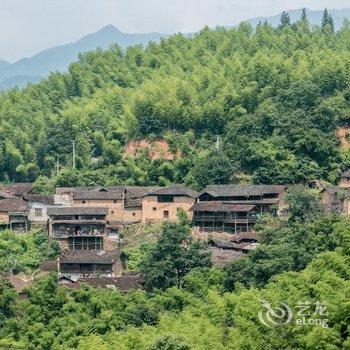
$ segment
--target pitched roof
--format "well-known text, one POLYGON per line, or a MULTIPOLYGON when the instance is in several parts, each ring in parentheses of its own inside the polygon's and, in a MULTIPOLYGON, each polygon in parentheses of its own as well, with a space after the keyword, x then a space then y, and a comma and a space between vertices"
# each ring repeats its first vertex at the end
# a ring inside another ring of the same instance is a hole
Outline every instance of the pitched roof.
POLYGON ((210 185, 205 188, 201 194, 207 193, 215 197, 228 197, 241 196, 245 197, 246 196, 260 196, 266 194, 279 194, 283 192, 287 187, 283 185, 210 185))
POLYGON ((347 170, 343 172, 340 177, 342 178, 345 177, 350 177, 350 170, 347 170))
POLYGON ((54 208, 48 208, 47 213, 51 216, 60 216, 83 215, 106 215, 108 214, 108 210, 107 208, 99 207, 56 207, 54 208))
POLYGON ((49 205, 53 205, 55 204, 54 197, 53 195, 49 195, 31 194, 27 194, 23 196, 23 198, 24 200, 30 202, 39 203, 49 205))
POLYGON ((330 187, 325 187, 321 192, 321 193, 326 192, 333 195, 341 195, 350 196, 350 189, 338 186, 328 186, 330 187))
POLYGON ((222 249, 230 250, 231 249, 235 249, 236 245, 235 243, 229 240, 225 239, 211 238, 208 243, 209 243, 209 245, 222 249))
POLYGON ((55 260, 49 260, 44 262, 39 265, 39 269, 43 271, 58 271, 57 261, 55 260))
POLYGON ((57 195, 68 194, 72 194, 78 192, 82 192, 92 190, 97 190, 101 188, 97 186, 85 186, 83 187, 57 187, 56 189, 56 193, 57 195))
POLYGON ((7 199, 16 198, 16 197, 4 192, 1 192, 0 190, 0 199, 7 199))
POLYGON ((190 209, 190 211, 200 211, 215 212, 219 211, 224 212, 248 212, 254 209, 255 205, 242 205, 229 203, 213 201, 208 201, 210 202, 199 202, 194 204, 190 209))
POLYGON ((250 231, 252 232, 243 232, 239 234, 236 234, 232 236, 231 241, 235 242, 236 243, 240 243, 246 241, 252 241, 257 242, 258 240, 258 236, 256 232, 250 231))
POLYGON ((185 196, 193 198, 197 198, 199 194, 199 193, 183 185, 171 185, 173 186, 162 187, 156 190, 151 192, 150 195, 168 195, 181 196, 185 196))
POLYGON ((0 212, 15 212, 24 211, 24 212, 28 210, 27 204, 23 199, 19 198, 11 198, 9 199, 4 199, 0 200, 0 212))
POLYGON ((60 263, 85 263, 90 264, 88 263, 105 264, 113 264, 120 256, 119 251, 115 250, 111 251, 95 250, 68 250, 61 255, 59 259, 60 259, 60 263))
POLYGON ((107 200, 122 199, 124 196, 124 191, 121 189, 113 191, 96 191, 96 190, 80 192, 74 192, 72 197, 76 200, 107 200))
POLYGON ((88 284, 93 287, 97 288, 101 288, 118 289, 122 292, 127 292, 133 290, 142 289, 142 280, 140 274, 127 274, 119 277, 95 277, 83 278, 78 280, 79 283, 84 283, 88 284))
POLYGON ((13 196, 21 197, 29 192, 33 189, 33 184, 31 183, 12 183, 14 184, 3 185, 2 187, 2 191, 13 196))
POLYGON ((221 249, 216 247, 210 247, 209 250, 210 251, 212 255, 211 259, 214 266, 222 267, 226 266, 232 262, 234 260, 240 259, 240 258, 244 257, 244 253, 243 252, 230 249, 229 250, 225 249, 221 249))
POLYGON ((127 208, 140 207, 142 206, 142 198, 157 190, 161 188, 155 186, 151 187, 131 186, 127 186, 125 189, 125 207, 127 208))

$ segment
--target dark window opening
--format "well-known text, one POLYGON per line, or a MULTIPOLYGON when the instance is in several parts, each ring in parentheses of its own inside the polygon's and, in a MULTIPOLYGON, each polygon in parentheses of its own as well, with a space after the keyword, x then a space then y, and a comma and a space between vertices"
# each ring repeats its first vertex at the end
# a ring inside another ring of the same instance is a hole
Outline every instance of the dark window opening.
POLYGON ((69 248, 72 250, 102 250, 103 248, 103 242, 102 237, 70 237, 69 240, 69 248))
POLYGON ((158 196, 158 202, 165 203, 174 202, 174 196, 170 195, 160 195, 162 196, 158 196))

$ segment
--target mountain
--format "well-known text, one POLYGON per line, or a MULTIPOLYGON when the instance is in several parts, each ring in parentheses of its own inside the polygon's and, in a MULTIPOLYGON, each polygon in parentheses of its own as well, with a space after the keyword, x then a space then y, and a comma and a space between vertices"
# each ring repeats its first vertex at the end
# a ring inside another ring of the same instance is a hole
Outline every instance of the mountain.
MULTIPOLYGON (((332 9, 327 11, 332 15, 334 22, 336 31, 340 28, 343 23, 344 19, 350 19, 350 8, 345 8, 341 9, 332 9)), ((281 12, 280 14, 274 16, 268 17, 259 17, 255 18, 245 21, 255 26, 266 21, 275 27, 279 25, 281 16, 281 12)), ((323 10, 314 10, 306 9, 309 21, 313 25, 320 25, 322 18, 323 14, 323 10)), ((292 23, 296 21, 300 18, 302 11, 301 7, 300 9, 286 11, 290 15, 292 23)))
POLYGON ((152 41, 159 41, 160 38, 169 36, 169 34, 154 33, 136 34, 123 33, 113 26, 109 25, 94 33, 86 36, 79 40, 73 43, 59 46, 45 50, 30 58, 24 58, 12 64, 0 60, 0 89, 4 90, 16 86, 21 87, 25 85, 29 82, 37 82, 40 78, 45 76, 51 71, 62 71, 66 70, 71 62, 75 61, 80 53, 93 50, 98 47, 105 49, 115 43, 124 49, 132 45, 140 44, 145 45, 152 41))

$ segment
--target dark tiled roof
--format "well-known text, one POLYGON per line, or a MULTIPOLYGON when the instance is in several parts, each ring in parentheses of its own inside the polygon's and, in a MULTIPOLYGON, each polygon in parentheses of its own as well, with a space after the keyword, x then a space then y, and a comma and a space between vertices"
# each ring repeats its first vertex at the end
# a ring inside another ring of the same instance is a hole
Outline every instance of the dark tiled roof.
POLYGON ((172 185, 174 186, 163 187, 151 192, 150 195, 168 195, 181 196, 185 196, 193 198, 197 198, 199 194, 199 193, 191 189, 186 187, 183 185, 172 185))
POLYGON ((341 179, 343 177, 350 177, 350 170, 348 170, 344 171, 341 175, 341 179))
POLYGON ((335 187, 326 187, 320 192, 326 192, 332 195, 339 195, 350 196, 350 189, 337 186, 338 187, 333 186, 335 187))
POLYGON ((117 191, 94 191, 96 190, 91 191, 77 192, 73 193, 73 196, 74 200, 107 200, 122 199, 124 196, 124 191, 121 189, 117 191))
POLYGON ((109 288, 114 289, 114 288, 118 289, 123 292, 126 292, 134 290, 141 289, 142 287, 142 280, 140 274, 128 274, 118 277, 105 277, 95 278, 95 277, 79 279, 78 282, 81 283, 85 283, 90 285, 96 288, 109 288))
POLYGON ((33 189, 33 184, 31 183, 12 183, 14 184, 4 185, 2 187, 2 191, 13 196, 21 197, 29 192, 33 189))
POLYGON ((61 216, 80 215, 106 215, 108 214, 108 210, 107 208, 99 207, 57 207, 55 208, 48 208, 47 213, 51 216, 61 216))
POLYGON ((252 241, 256 242, 258 241, 258 237, 256 232, 242 232, 244 233, 237 234, 232 236, 231 240, 236 243, 240 243, 244 241, 252 241))
POLYGON ((95 186, 85 186, 83 187, 57 187, 56 189, 56 193, 57 195, 68 194, 72 194, 78 192, 83 192, 93 190, 97 191, 97 190, 101 189, 101 187, 95 186))
POLYGON ((39 269, 43 271, 58 271, 57 261, 55 260, 49 260, 51 261, 46 261, 42 263, 39 265, 39 269))
POLYGON ((222 249, 228 249, 226 250, 235 249, 236 245, 236 244, 229 240, 225 239, 219 239, 213 238, 209 240, 209 244, 212 246, 222 249))
POLYGON ((24 212, 28 210, 27 204, 23 199, 19 198, 13 198, 11 199, 4 199, 0 200, 0 212, 17 212, 24 211, 24 212))
POLYGON ((224 267, 228 265, 233 261, 241 258, 244 257, 244 253, 241 252, 241 251, 222 249, 216 247, 212 247, 208 250, 211 252, 212 256, 212 262, 214 266, 220 267, 224 267))
POLYGON ((16 198, 16 197, 4 192, 1 192, 0 190, 0 199, 7 199, 16 198))
POLYGON ((157 186, 146 187, 140 186, 126 186, 125 189, 125 195, 127 199, 141 198, 149 194, 161 188, 157 186))
POLYGON ((79 250, 71 251, 73 250, 68 250, 60 256, 60 263, 86 263, 109 264, 113 264, 115 260, 116 260, 120 257, 120 253, 116 250, 111 251, 85 250, 79 250))
POLYGON ((54 205, 54 196, 52 195, 47 195, 31 194, 27 194, 23 196, 23 197, 25 201, 39 203, 49 205, 54 205))
POLYGON ((215 197, 221 197, 244 196, 258 196, 266 194, 278 194, 283 192, 287 187, 283 185, 210 185, 205 188, 201 194, 207 193, 215 197))
POLYGON ((190 209, 190 211, 200 211, 215 212, 219 211, 224 212, 248 212, 252 210, 256 206, 252 205, 241 205, 229 203, 212 201, 208 201, 210 202, 203 202, 195 203, 190 209))

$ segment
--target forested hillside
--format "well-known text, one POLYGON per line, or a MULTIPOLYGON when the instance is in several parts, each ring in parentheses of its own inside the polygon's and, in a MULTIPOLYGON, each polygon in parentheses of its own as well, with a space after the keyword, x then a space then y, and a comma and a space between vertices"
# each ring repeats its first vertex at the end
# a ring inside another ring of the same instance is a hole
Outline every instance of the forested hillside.
POLYGON ((350 26, 347 21, 339 32, 335 32, 330 18, 325 18, 321 26, 311 28, 305 15, 293 26, 286 15, 277 29, 263 23, 254 30, 249 24, 242 24, 236 29, 204 29, 196 36, 188 39, 179 34, 145 48, 131 47, 124 54, 117 46, 105 51, 99 50, 81 55, 79 61, 71 65, 67 74, 53 73, 45 81, 22 90, 14 90, 0 95, 0 175, 2 181, 32 181, 38 178, 37 187, 48 192, 53 185, 112 184, 120 183, 146 185, 183 182, 198 188, 213 182, 219 183, 236 182, 243 178, 258 183, 292 183, 318 178, 335 181, 342 168, 350 167, 350 152, 339 148, 335 131, 338 126, 346 124, 350 119, 350 26), (126 141, 145 138, 152 139, 166 138, 172 150, 182 155, 171 161, 152 159, 143 153, 135 159, 124 155, 124 148, 126 141), (76 170, 72 169, 72 140, 76 144, 76 170), (216 135, 220 135, 219 151, 215 149, 216 135))

